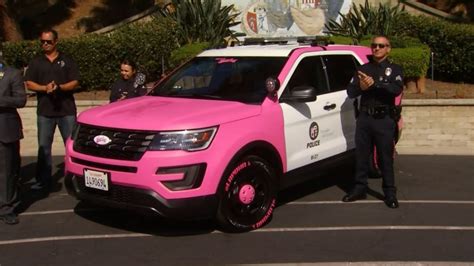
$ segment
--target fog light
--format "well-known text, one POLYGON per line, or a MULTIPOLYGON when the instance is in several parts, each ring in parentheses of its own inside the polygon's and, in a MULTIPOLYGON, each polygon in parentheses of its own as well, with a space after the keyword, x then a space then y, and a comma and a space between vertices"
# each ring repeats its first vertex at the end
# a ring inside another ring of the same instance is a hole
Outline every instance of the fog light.
POLYGON ((205 173, 206 166, 205 162, 201 164, 175 167, 162 167, 157 170, 156 175, 173 175, 182 174, 183 178, 180 180, 160 181, 164 186, 171 190, 176 191, 198 188, 201 184, 205 173))

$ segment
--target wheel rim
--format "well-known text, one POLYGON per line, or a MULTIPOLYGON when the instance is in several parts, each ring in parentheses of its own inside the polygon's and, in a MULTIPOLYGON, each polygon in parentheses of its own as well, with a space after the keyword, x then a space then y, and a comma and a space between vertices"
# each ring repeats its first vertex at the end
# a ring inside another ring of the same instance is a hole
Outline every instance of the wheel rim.
POLYGON ((239 195, 239 199, 242 204, 246 204, 247 205, 252 203, 255 198, 255 188, 250 184, 246 184, 240 188, 239 195))
POLYGON ((268 212, 268 210, 272 204, 273 198, 274 196, 271 190, 270 180, 267 172, 259 167, 254 166, 243 170, 231 183, 226 195, 226 206, 227 208, 229 221, 236 226, 250 226, 255 224, 261 220, 268 212))

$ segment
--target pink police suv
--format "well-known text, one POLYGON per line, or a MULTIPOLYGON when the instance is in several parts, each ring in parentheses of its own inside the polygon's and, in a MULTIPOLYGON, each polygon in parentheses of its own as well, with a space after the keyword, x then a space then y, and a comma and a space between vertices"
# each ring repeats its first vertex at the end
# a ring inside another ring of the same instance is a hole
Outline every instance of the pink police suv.
POLYGON ((355 114, 353 100, 348 99, 345 89, 357 66, 367 62, 370 49, 358 46, 320 44, 314 41, 257 40, 238 46, 204 51, 158 84, 149 95, 118 102, 90 109, 81 113, 76 127, 66 146, 66 174, 65 183, 69 193, 81 200, 97 204, 140 211, 150 211, 165 217, 180 219, 215 218, 224 231, 246 231, 259 228, 268 223, 277 204, 277 192, 284 184, 295 181, 288 174, 304 167, 313 167, 351 153, 354 148, 355 114))

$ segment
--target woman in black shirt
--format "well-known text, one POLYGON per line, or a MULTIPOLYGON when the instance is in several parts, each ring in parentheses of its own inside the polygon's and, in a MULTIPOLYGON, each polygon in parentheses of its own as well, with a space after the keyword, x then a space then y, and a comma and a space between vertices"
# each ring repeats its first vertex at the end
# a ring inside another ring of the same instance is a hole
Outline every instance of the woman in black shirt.
POLYGON ((143 73, 137 72, 136 64, 129 60, 123 60, 120 66, 120 70, 121 78, 114 83, 111 87, 110 102, 114 102, 143 95, 146 93, 145 81, 146 77, 143 73))

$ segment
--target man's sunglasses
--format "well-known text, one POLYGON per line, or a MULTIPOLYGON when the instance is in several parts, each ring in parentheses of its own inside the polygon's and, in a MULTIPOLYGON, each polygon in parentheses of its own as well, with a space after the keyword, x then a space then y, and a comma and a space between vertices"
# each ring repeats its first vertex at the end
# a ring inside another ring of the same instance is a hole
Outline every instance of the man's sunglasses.
POLYGON ((382 49, 386 47, 389 47, 389 44, 373 43, 371 45, 372 50, 373 49, 374 49, 378 47, 378 48, 382 49))
POLYGON ((47 44, 51 45, 55 42, 52 40, 40 40, 40 42, 43 46, 43 44, 47 44))

